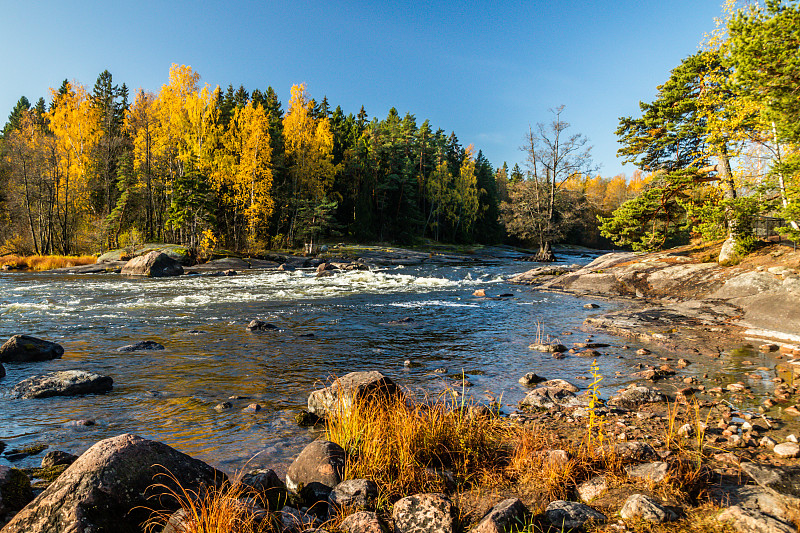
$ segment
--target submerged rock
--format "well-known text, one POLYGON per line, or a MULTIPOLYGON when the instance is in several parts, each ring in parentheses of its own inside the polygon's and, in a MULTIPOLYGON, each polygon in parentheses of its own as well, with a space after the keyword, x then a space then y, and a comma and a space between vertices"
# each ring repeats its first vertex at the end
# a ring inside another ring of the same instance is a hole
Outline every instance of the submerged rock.
POLYGON ((146 351, 151 350, 165 350, 164 346, 154 341, 147 340, 145 341, 141 341, 134 344, 123 346, 117 349, 117 351, 122 352, 146 351))
POLYGON ((183 268, 180 263, 166 254, 158 251, 152 251, 145 255, 133 258, 122 267, 121 272, 122 275, 153 277, 165 277, 178 276, 184 273, 183 268))
POLYGON ((0 362, 0 378, 2 378, 6 376, 6 371, 3 365, 0 362))
POLYGON ((177 509, 176 501, 168 496, 168 489, 180 492, 175 480, 186 490, 199 491, 205 486, 222 484, 227 478, 223 473, 166 445, 129 434, 125 434, 98 442, 88 450, 35 499, 16 515, 6 527, 5 531, 33 533, 46 533, 56 531, 75 533, 85 533, 105 531, 138 532, 143 522, 150 517, 150 508, 157 506, 168 511, 177 509))
POLYGON ((44 361, 61 358, 64 352, 63 347, 59 344, 26 335, 14 335, 0 347, 0 362, 27 362, 44 361))
POLYGON ((353 372, 335 380, 333 384, 328 387, 314 391, 308 397, 308 411, 323 418, 327 413, 341 409, 346 411, 350 409, 355 401, 365 400, 371 397, 388 397, 402 394, 392 380, 377 371, 365 371, 361 372, 353 372))
POLYGON ((58 372, 52 372, 31 377, 18 383, 11 391, 11 397, 16 398, 48 398, 52 396, 75 396, 81 394, 99 394, 110 391, 113 386, 114 380, 109 377, 78 370, 63 370, 58 372))
POLYGON ((45 398, 55 396, 67 396, 109 392, 113 386, 113 379, 110 377, 78 370, 68 370, 48 373, 31 377, 17 384, 11 391, 12 397, 29 399, 38 398, 45 398))
POLYGON ((270 323, 265 322, 260 320, 254 319, 248 324, 247 329, 251 331, 261 331, 276 330, 280 328, 270 323))

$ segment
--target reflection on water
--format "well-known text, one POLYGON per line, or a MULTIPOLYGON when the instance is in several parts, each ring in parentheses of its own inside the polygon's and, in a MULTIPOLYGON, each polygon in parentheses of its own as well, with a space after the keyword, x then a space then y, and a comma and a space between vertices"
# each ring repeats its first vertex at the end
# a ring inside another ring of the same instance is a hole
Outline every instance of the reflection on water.
MULTIPOLYGON (((378 369, 412 390, 436 393, 452 383, 447 376, 464 372, 474 385, 469 391, 478 401, 501 397, 509 410, 525 393, 517 378, 530 370, 550 378, 588 375, 591 360, 578 357, 557 360, 526 348, 536 337, 538 324, 564 344, 583 341, 587 334, 578 330, 589 312, 582 307, 586 300, 534 291, 502 282, 503 276, 530 268, 531 264, 509 263, 499 265, 410 267, 373 272, 351 271, 317 279, 311 271, 256 273, 233 277, 187 277, 165 280, 134 279, 111 275, 0 274, 0 341, 20 332, 59 342, 65 347, 64 358, 50 362, 6 365, 8 376, 0 381, 0 439, 13 447, 36 440, 78 454, 100 439, 127 432, 162 441, 227 471, 265 465, 281 467, 314 436, 313 430, 298 428, 293 419, 313 388, 333 376, 357 370, 378 369), (8 392, 18 381, 36 373, 72 368, 88 370, 114 377, 114 391, 106 395, 36 400, 9 399, 8 392), (116 348, 142 340, 154 340, 167 347, 163 351, 120 353, 116 348), (281 330, 251 333, 244 326, 254 317, 271 322, 281 330), (476 299, 470 295, 479 286, 489 294, 514 293, 514 297, 501 300, 476 299), (73 423, 82 419, 94 419, 98 425, 84 428, 73 423), (253 401, 264 407, 259 413, 243 411, 253 401), (415 321, 396 325, 389 322, 412 316, 415 321), (233 404, 230 409, 214 409, 223 400, 233 404), (407 369, 402 363, 408 359, 416 364, 407 369)), ((620 350, 620 340, 597 334, 593 340, 612 344, 599 360, 606 395, 630 382, 629 371, 637 359, 632 350, 620 350)), ((40 459, 32 457, 20 464, 34 464, 40 459)), ((614 305, 602 302, 601 311, 614 305)))

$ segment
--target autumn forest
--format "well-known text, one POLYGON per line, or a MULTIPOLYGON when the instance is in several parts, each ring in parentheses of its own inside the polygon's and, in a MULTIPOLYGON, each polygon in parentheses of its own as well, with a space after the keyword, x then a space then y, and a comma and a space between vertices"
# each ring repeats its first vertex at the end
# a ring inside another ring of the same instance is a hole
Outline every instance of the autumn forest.
POLYGON ((196 252, 220 248, 255 254, 271 249, 315 245, 321 241, 491 243, 511 241, 544 249, 557 242, 651 250, 693 239, 727 239, 744 253, 755 240, 754 221, 767 215, 780 221, 782 234, 797 238, 800 198, 798 112, 800 9, 796 2, 775 2, 739 9, 729 2, 716 30, 703 40, 699 51, 668 72, 653 101, 640 103, 641 116, 621 117, 618 131, 619 155, 638 168, 631 176, 600 177, 592 160, 590 142, 566 122, 569 108, 551 108, 551 120, 520 133, 520 163, 493 165, 475 145, 464 146, 456 135, 392 108, 384 118, 370 117, 363 106, 354 114, 312 97, 305 84, 294 85, 285 108, 274 90, 210 87, 190 66, 174 64, 158 94, 116 84, 109 70, 99 74, 92 88, 67 79, 33 104, 24 95, 10 113, 0 139, 0 244, 2 253, 37 254, 91 253, 151 241, 185 244, 196 252))

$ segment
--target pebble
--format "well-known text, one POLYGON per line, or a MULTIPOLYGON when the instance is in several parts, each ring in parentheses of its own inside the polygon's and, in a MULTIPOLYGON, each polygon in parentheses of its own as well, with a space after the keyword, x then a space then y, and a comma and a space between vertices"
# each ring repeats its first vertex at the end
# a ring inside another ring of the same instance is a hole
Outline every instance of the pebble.
POLYGON ((651 351, 644 348, 641 348, 636 351, 636 354, 641 356, 648 355, 652 353, 651 351))

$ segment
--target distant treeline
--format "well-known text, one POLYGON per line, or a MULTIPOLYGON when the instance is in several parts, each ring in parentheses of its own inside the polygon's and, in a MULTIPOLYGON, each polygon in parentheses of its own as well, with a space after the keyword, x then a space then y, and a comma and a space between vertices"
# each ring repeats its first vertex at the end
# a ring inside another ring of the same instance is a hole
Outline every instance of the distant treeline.
MULTIPOLYGON (((91 252, 148 241, 180 242, 200 251, 220 247, 256 253, 270 248, 314 244, 323 238, 412 243, 423 239, 459 243, 495 243, 507 239, 508 215, 501 216, 501 205, 510 213, 515 189, 532 177, 518 166, 494 168, 480 150, 460 144, 458 137, 392 108, 384 119, 369 118, 363 106, 356 115, 311 98, 304 85, 293 86, 286 112, 271 86, 264 91, 200 86, 200 76, 188 66, 172 65, 168 83, 156 94, 140 90, 131 96, 126 84, 116 85, 108 70, 100 74, 92 90, 78 83, 65 81, 51 92, 49 103, 41 98, 33 105, 23 96, 10 114, 1 139, 0 242, 7 251, 22 253, 60 253, 91 252)), ((586 242, 597 238, 595 215, 609 213, 628 197, 630 188, 623 176, 609 180, 573 172, 567 187, 582 205, 570 219, 571 234, 586 242)))

